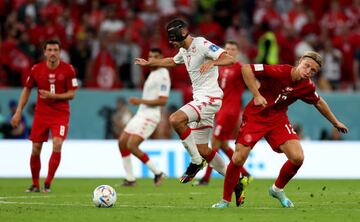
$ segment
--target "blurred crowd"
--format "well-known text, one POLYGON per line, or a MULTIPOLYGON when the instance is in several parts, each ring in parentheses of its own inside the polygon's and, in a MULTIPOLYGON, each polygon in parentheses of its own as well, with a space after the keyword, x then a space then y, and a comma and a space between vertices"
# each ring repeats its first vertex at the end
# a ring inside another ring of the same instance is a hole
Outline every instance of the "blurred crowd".
MULTIPOLYGON (((321 90, 345 90, 350 91, 359 89, 360 49, 360 0, 188 0, 0 0, 0 87, 14 87, 22 85, 32 65, 42 59, 42 43, 45 39, 56 38, 62 42, 62 59, 74 65, 77 71, 82 87, 104 89, 141 88, 145 77, 149 71, 134 65, 134 57, 146 57, 149 47, 160 47, 166 56, 173 56, 177 51, 168 44, 164 27, 169 20, 175 17, 181 17, 187 20, 194 36, 202 36, 221 46, 228 40, 238 41, 240 48, 239 60, 243 63, 258 63, 275 64, 280 63, 295 64, 296 59, 306 50, 315 50, 321 53, 326 61, 320 76, 315 80, 321 90)), ((184 65, 171 70, 172 87, 183 91, 185 101, 191 100, 191 86, 184 65)))

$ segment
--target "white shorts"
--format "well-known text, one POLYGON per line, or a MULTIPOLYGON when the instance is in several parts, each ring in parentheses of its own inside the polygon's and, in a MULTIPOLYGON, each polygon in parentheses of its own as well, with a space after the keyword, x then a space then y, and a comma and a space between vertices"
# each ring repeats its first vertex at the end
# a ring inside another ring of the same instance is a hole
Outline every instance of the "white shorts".
POLYGON ((188 126, 191 128, 196 144, 207 144, 209 141, 211 133, 211 129, 213 128, 214 122, 214 118, 217 111, 221 108, 222 102, 222 98, 212 97, 207 96, 202 99, 197 99, 190 102, 180 108, 188 117, 189 121, 188 126))
POLYGON ((144 139, 144 140, 148 138, 155 130, 159 122, 147 117, 139 115, 135 115, 127 124, 124 130, 126 133, 131 134, 137 135, 144 139))

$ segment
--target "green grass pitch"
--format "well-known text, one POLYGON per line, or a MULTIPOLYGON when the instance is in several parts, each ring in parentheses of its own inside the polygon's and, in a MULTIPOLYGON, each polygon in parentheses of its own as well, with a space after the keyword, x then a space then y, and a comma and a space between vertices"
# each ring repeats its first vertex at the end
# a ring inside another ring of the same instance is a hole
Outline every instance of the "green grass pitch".
POLYGON ((215 221, 219 222, 228 221, 242 221, 246 222, 273 221, 314 221, 319 222, 338 221, 342 222, 349 221, 360 221, 360 180, 302 180, 296 179, 290 182, 286 189, 287 196, 294 202, 296 208, 290 209, 282 208, 277 200, 268 196, 267 190, 274 180, 265 180, 255 179, 248 187, 245 203, 242 207, 237 208, 233 202, 229 209, 211 209, 211 205, 221 199, 223 179, 213 179, 209 186, 193 187, 189 184, 181 184, 175 179, 166 179, 161 187, 155 187, 151 179, 139 179, 136 187, 118 187, 114 185, 122 180, 110 179, 64 179, 56 178, 53 183, 52 193, 25 193, 24 191, 31 183, 30 179, 10 179, 0 178, 0 222, 20 221, 77 222, 86 222, 97 221, 102 222, 115 221, 134 222, 132 221, 161 222, 179 221, 190 222, 215 221), (96 208, 92 203, 91 198, 93 189, 100 184, 107 184, 116 188, 118 200, 114 208, 96 208))

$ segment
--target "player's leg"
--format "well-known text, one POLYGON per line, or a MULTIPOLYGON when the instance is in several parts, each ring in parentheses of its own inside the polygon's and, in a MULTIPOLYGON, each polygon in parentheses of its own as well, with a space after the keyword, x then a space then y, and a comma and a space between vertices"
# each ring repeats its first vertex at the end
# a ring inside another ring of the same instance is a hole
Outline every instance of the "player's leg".
MULTIPOLYGON (((240 174, 241 169, 247 158, 251 150, 251 146, 246 146, 242 144, 238 143, 236 145, 235 151, 229 164, 228 164, 225 176, 224 183, 223 192, 223 196, 222 200, 218 203, 215 204, 211 207, 216 208, 224 208, 228 207, 230 202, 231 202, 232 197, 232 193, 233 193, 235 188, 239 182, 240 174)), ((241 196, 241 191, 240 194, 241 196)))
MULTIPOLYGON (((194 186, 201 185, 208 185, 208 183, 209 183, 212 171, 212 166, 211 168, 210 164, 207 164, 206 170, 204 176, 198 181, 197 181, 193 184, 194 186)), ((211 141, 212 147, 211 149, 217 152, 218 152, 219 148, 221 147, 222 141, 218 139, 213 136, 211 141)))
POLYGON ((61 160, 61 152, 63 141, 64 141, 63 138, 59 137, 53 137, 53 151, 49 160, 48 171, 48 173, 44 183, 44 192, 48 192, 52 191, 50 189, 51 184, 59 165, 61 160))
POLYGON ((213 168, 219 173, 224 176, 226 172, 226 166, 223 160, 217 151, 218 150, 211 149, 209 148, 207 143, 203 143, 201 144, 197 144, 197 147, 201 155, 212 168, 213 168))
POLYGON ((132 164, 131 159, 131 152, 127 147, 127 143, 129 139, 130 135, 130 134, 124 131, 123 131, 118 140, 118 145, 122 158, 122 162, 125 172, 126 175, 122 185, 125 186, 132 186, 136 185, 136 178, 134 177, 132 164))
POLYGON ((197 165, 201 165, 202 163, 202 159, 197 149, 191 130, 187 125, 190 120, 193 121, 198 119, 199 118, 197 112, 188 104, 184 106, 183 105, 182 110, 178 110, 174 113, 170 115, 169 120, 172 126, 182 141, 184 146, 187 150, 189 153, 191 157, 191 163, 197 165))
POLYGON ((43 142, 48 140, 49 130, 47 123, 47 122, 42 119, 42 118, 35 114, 34 117, 32 128, 29 139, 32 141, 32 151, 30 159, 30 165, 32 176, 33 183, 30 188, 25 191, 27 192, 39 192, 40 190, 39 182, 41 165, 40 156, 42 148, 43 142))
POLYGON ((143 138, 137 135, 131 134, 128 141, 127 146, 130 150, 133 155, 134 155, 146 165, 155 176, 154 181, 155 185, 160 185, 162 181, 165 177, 165 175, 162 171, 158 169, 154 163, 149 157, 146 153, 139 149, 139 145, 145 140, 143 138))
POLYGON ((66 138, 68 131, 68 124, 66 123, 60 123, 56 122, 58 123, 50 123, 50 128, 52 136, 53 148, 53 149, 49 162, 48 173, 44 183, 44 191, 47 192, 51 192, 50 187, 53 179, 60 163, 61 159, 61 151, 63 142, 66 138))
POLYGON ((299 141, 295 139, 291 140, 288 140, 279 147, 282 152, 286 155, 288 159, 282 167, 278 176, 275 182, 269 189, 270 195, 278 199, 283 207, 295 207, 291 200, 286 197, 284 190, 284 188, 289 181, 295 176, 298 170, 301 166, 304 160, 304 156, 302 148, 299 141))
POLYGON ((28 192, 39 192, 40 190, 39 180, 40 174, 41 165, 40 156, 42 148, 42 142, 33 142, 32 145, 32 151, 30 159, 30 166, 32 177, 32 185, 25 191, 28 192))

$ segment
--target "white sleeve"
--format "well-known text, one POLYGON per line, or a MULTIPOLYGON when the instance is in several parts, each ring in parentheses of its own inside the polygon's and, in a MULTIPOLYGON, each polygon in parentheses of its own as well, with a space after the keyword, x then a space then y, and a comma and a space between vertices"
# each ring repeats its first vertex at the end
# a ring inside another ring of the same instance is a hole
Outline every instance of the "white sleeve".
POLYGON ((164 68, 161 73, 163 75, 159 75, 161 79, 159 79, 159 91, 158 95, 161 96, 165 97, 169 97, 170 90, 171 86, 170 75, 169 77, 169 72, 168 70, 164 68))
POLYGON ((211 58, 213 60, 217 60, 220 56, 225 50, 216 45, 211 42, 207 40, 204 40, 203 51, 204 49, 204 54, 207 58, 211 58))
POLYGON ((173 57, 173 61, 177 64, 184 64, 184 60, 180 49, 179 52, 173 57))

